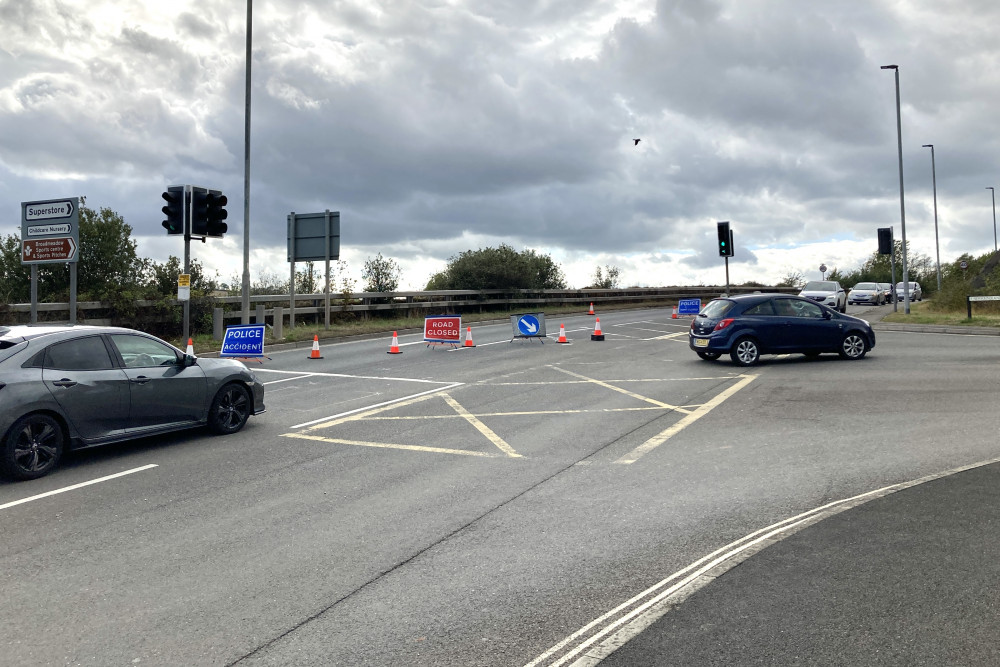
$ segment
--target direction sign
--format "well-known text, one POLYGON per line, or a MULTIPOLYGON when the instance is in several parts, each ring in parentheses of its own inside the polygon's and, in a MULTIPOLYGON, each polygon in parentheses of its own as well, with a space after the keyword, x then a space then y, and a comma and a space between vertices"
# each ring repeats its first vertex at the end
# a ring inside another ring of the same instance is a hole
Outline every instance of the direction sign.
POLYGON ((77 209, 77 198, 61 200, 51 200, 39 202, 29 202, 24 204, 24 220, 29 221, 56 219, 64 219, 76 217, 77 209))
POLYGON ((21 236, 22 252, 22 264, 63 263, 77 263, 80 245, 79 234, 79 197, 29 202, 22 202, 21 236))
POLYGON ((78 245, 72 237, 59 237, 57 238, 29 239, 22 241, 22 264, 35 264, 55 262, 77 262, 77 255, 78 245))

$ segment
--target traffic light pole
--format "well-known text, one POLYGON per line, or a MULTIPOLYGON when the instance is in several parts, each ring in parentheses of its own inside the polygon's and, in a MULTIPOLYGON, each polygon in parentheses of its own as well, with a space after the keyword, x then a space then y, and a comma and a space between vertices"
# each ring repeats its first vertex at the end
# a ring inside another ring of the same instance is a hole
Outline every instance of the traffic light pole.
MULTIPOLYGON (((190 249, 191 235, 192 205, 191 186, 185 184, 184 205, 184 216, 185 220, 184 229, 184 275, 190 275, 190 249)), ((183 341, 186 341, 190 335, 190 298, 183 301, 183 341)))
POLYGON ((725 257, 726 282, 726 294, 728 298, 730 291, 730 282, 729 273, 728 260, 729 258, 727 254, 725 257))

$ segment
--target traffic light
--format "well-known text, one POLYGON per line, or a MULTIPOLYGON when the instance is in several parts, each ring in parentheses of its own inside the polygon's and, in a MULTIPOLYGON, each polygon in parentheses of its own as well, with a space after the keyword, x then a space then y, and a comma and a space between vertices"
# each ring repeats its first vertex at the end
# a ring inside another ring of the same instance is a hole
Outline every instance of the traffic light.
POLYGON ((162 226, 166 229, 169 235, 184 234, 184 186, 169 186, 167 191, 163 192, 161 196, 167 203, 161 210, 166 215, 166 219, 162 222, 162 226))
POLYGON ((207 227, 205 236, 222 238, 227 231, 228 225, 223 221, 228 217, 228 213, 225 208, 228 202, 227 198, 221 191, 215 190, 209 190, 206 201, 207 207, 207 227))
POLYGON ((734 255, 733 242, 733 235, 728 221, 717 222, 718 228, 718 243, 719 255, 725 257, 730 257, 734 255))
POLYGON ((201 187, 193 186, 191 189, 191 209, 190 232, 191 236, 206 236, 208 221, 207 215, 208 211, 207 201, 208 197, 208 190, 201 187))
POLYGON ((878 236, 878 240, 879 254, 893 254, 893 232, 892 228, 877 228, 878 236))

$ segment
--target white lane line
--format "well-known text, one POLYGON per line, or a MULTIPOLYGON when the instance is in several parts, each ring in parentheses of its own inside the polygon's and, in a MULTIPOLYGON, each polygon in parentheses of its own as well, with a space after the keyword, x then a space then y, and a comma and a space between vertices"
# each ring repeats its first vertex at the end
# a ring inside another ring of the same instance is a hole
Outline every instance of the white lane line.
POLYGON ((254 369, 255 372, 264 372, 280 374, 296 375, 295 379, 309 377, 328 377, 371 380, 380 380, 436 384, 444 385, 449 383, 446 381, 438 381, 423 379, 397 377, 377 376, 366 376, 320 372, 313 372, 293 371, 273 369, 254 369))
POLYGON ((0 505, 0 510, 2 510, 36 500, 59 494, 120 477, 153 468, 158 467, 158 464, 151 464, 137 468, 125 471, 104 477, 47 492, 15 501, 0 505))
POLYGON ((536 667, 559 653, 573 642, 580 639, 605 622, 628 609, 634 607, 631 611, 605 626, 559 659, 545 664, 549 667, 559 667, 588 648, 620 626, 624 627, 573 663, 571 667, 593 667, 616 650, 647 628, 694 592, 707 585, 733 567, 760 550, 801 529, 841 512, 905 489, 979 467, 1000 463, 1000 457, 933 474, 917 479, 892 485, 826 504, 767 526, 745 536, 701 558, 669 576, 570 635, 524 666, 536 667), (667 585, 682 577, 681 581, 665 589, 667 585), (645 599, 641 607, 634 606, 645 599))
POLYGON ((336 420, 349 415, 410 400, 425 395, 446 391, 465 384, 461 382, 456 382, 446 386, 432 389, 384 402, 355 409, 330 416, 324 417, 307 422, 291 426, 292 429, 302 428, 323 422, 336 420))
POLYGON ((310 377, 307 373, 306 375, 297 375, 293 377, 286 378, 278 380, 274 380, 266 382, 261 383, 266 386, 269 385, 291 381, 305 378, 310 377))

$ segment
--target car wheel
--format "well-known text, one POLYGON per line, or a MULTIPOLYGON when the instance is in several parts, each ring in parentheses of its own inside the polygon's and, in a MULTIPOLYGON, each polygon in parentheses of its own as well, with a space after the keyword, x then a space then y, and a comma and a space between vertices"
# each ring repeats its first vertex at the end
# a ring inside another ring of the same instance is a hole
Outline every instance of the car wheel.
POLYGON ((730 355, 733 362, 740 366, 751 366, 755 364, 759 361, 760 355, 758 344, 754 339, 748 337, 744 337, 737 340, 733 345, 730 355))
POLYGON ((839 352, 840 356, 846 359, 858 360, 864 357, 867 351, 867 346, 866 342, 862 336, 856 332, 849 332, 844 338, 840 347, 839 352))
POLYGON ((704 360, 713 361, 719 359, 722 353, 717 352, 696 351, 699 357, 704 360))
POLYGON ((251 406, 251 401, 249 392, 244 385, 234 382, 226 385, 217 393, 212 403, 208 418, 209 429, 218 434, 230 434, 239 431, 245 424, 250 416, 251 406))
POLYGON ((2 443, 2 456, 0 456, 0 471, 9 478, 23 480, 35 479, 44 476, 56 467, 63 452, 65 437, 62 427, 56 419, 44 414, 38 413, 21 417, 8 431, 2 443))

